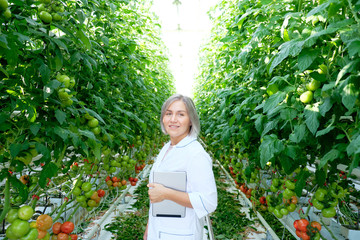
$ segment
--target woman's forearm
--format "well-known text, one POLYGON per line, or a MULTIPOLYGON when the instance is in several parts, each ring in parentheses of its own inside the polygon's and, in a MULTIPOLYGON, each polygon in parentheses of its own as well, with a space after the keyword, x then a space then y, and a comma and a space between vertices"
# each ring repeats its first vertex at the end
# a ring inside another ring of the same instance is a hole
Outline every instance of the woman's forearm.
POLYGON ((181 205, 189 208, 193 208, 192 203, 191 205, 190 199, 188 193, 174 190, 169 188, 167 188, 167 190, 165 192, 165 199, 167 199, 175 202, 181 205))

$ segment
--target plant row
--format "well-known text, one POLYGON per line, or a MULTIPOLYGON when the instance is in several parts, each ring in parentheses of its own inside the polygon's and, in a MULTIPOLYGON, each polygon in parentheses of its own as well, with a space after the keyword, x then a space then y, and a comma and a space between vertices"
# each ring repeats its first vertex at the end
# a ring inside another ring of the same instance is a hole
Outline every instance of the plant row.
POLYGON ((89 211, 98 208, 105 190, 116 191, 126 188, 127 184, 136 185, 136 175, 148 162, 150 156, 155 155, 165 140, 160 134, 158 125, 161 106, 163 102, 174 90, 172 86, 173 79, 167 67, 168 63, 164 45, 159 38, 160 30, 155 17, 150 10, 149 4, 132 1, 115 1, 102 0, 98 1, 22 0, 0 0, 0 99, 1 103, 0 116, 0 156, 1 206, 0 222, 3 222, 9 211, 27 205, 34 209, 43 202, 38 200, 54 197, 58 193, 65 202, 49 216, 56 222, 63 214, 67 205, 72 207, 74 214, 79 207, 89 211))

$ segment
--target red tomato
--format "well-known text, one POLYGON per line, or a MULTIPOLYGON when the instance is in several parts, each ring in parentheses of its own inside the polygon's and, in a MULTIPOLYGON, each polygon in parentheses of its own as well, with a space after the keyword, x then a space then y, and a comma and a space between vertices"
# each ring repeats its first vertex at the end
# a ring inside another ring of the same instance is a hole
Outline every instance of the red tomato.
POLYGON ((63 225, 59 222, 57 222, 53 224, 52 229, 53 233, 57 235, 58 234, 59 234, 61 230, 61 225, 63 225))
POLYGON ((59 233, 57 239, 60 240, 69 240, 69 235, 65 233, 59 233))
POLYGON ((136 182, 135 181, 131 181, 131 186, 136 186, 136 182))
POLYGON ((101 197, 105 196, 105 191, 101 189, 100 188, 97 192, 99 197, 101 197))
POLYGON ((294 222, 294 226, 296 230, 301 230, 299 231, 306 232, 307 230, 307 226, 309 225, 309 221, 305 219, 301 219, 299 220, 295 220, 294 222))
POLYGON ((42 214, 44 215, 41 215, 37 218, 36 223, 37 228, 40 230, 47 231, 45 230, 50 229, 53 223, 53 222, 52 218, 48 215, 46 214, 42 214))
POLYGON ((78 238, 79 237, 75 234, 71 234, 71 236, 70 234, 71 240, 77 240, 78 238))
POLYGON ((138 181, 138 178, 135 177, 133 181, 136 182, 138 181))
POLYGON ((106 182, 110 180, 111 180, 110 176, 107 176, 105 180, 106 182))
POLYGON ((129 177, 128 181, 129 180, 131 182, 135 179, 133 177, 129 177))
POLYGON ((301 239, 306 240, 310 240, 310 236, 304 231, 302 231, 300 237, 301 239))
POLYGON ((114 182, 118 182, 118 178, 115 176, 113 177, 112 178, 113 183, 114 182))
POLYGON ((72 222, 68 221, 64 222, 61 226, 61 232, 68 234, 69 234, 73 231, 75 226, 74 225, 72 222))
POLYGON ((310 225, 313 229, 313 232, 320 231, 321 231, 321 224, 319 222, 313 221, 310 223, 310 225))

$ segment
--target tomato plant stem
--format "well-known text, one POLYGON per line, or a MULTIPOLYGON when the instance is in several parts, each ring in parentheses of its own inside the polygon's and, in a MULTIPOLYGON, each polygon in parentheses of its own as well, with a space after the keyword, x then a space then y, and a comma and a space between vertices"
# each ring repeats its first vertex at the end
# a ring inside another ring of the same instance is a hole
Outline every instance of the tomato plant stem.
POLYGON ((71 221, 71 219, 72 219, 74 215, 77 211, 79 209, 80 205, 78 202, 76 205, 73 206, 76 206, 72 213, 68 218, 66 221, 71 221))
POLYGON ((6 180, 5 186, 5 190, 4 192, 5 196, 4 207, 1 213, 0 218, 0 222, 3 222, 4 218, 5 220, 6 215, 10 209, 10 186, 9 175, 6 180))
POLYGON ((330 234, 334 240, 338 240, 329 228, 323 221, 322 216, 320 216, 320 221, 323 227, 324 226, 330 234))

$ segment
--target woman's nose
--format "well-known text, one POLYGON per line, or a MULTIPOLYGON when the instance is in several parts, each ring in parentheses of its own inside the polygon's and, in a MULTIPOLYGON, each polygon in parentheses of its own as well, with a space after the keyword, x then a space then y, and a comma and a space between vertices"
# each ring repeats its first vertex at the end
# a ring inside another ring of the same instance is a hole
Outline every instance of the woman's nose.
POLYGON ((176 122, 177 121, 177 117, 176 114, 173 114, 170 119, 171 122, 176 122))

